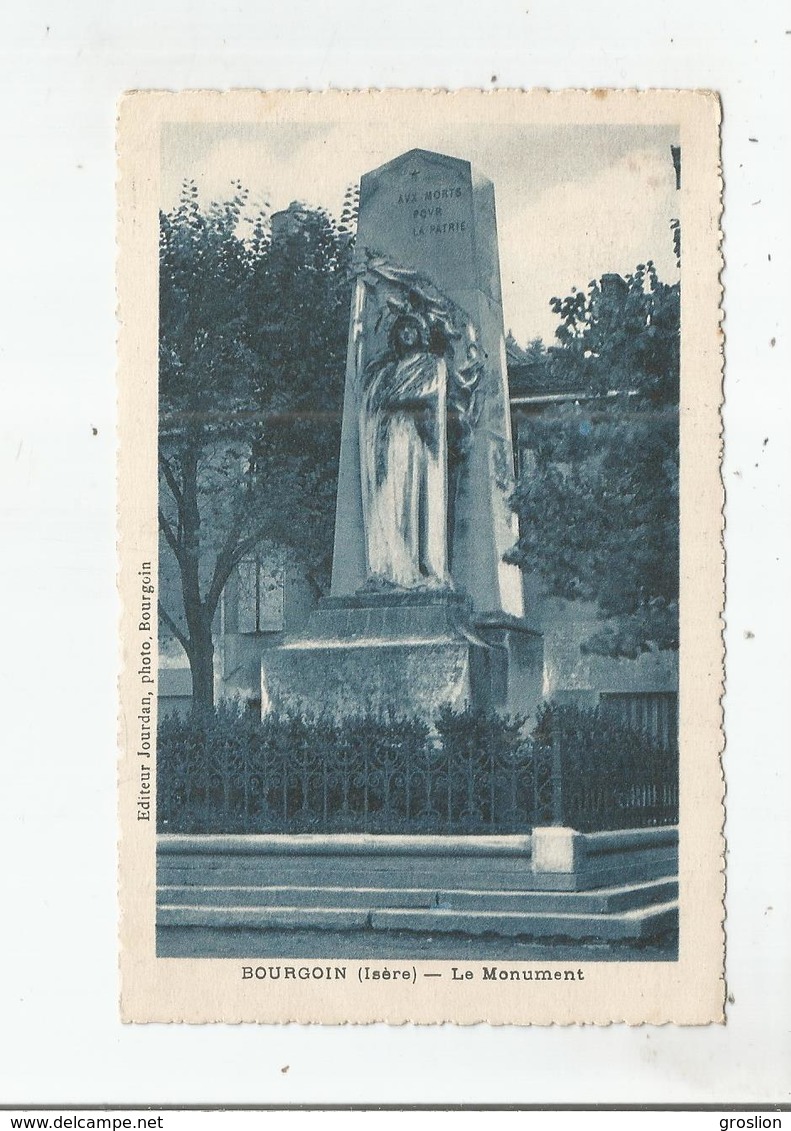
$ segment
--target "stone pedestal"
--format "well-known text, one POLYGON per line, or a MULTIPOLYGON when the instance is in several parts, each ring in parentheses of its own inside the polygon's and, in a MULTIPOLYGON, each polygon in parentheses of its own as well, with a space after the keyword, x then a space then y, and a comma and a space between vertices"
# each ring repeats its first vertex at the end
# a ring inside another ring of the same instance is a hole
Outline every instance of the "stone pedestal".
POLYGON ((303 631, 264 654, 262 661, 262 713, 273 710, 317 714, 325 711, 337 717, 360 713, 434 716, 444 705, 461 711, 467 704, 502 713, 533 713, 540 699, 543 661, 541 638, 513 618, 504 618, 501 623, 476 623, 469 598, 454 593, 418 592, 385 594, 360 592, 353 597, 324 598, 303 631))

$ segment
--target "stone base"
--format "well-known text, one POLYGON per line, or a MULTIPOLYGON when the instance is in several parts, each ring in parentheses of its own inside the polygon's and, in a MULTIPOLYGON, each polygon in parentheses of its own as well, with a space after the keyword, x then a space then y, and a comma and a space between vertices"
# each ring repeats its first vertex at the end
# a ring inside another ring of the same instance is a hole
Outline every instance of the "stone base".
POLYGON ((326 598, 313 613, 304 632, 285 641, 262 657, 262 712, 273 709, 293 711, 327 712, 340 716, 359 713, 433 714, 444 705, 461 708, 473 698, 478 669, 482 667, 487 646, 462 627, 468 611, 466 603, 454 594, 414 594, 408 603, 402 594, 362 594, 357 598, 326 598))
POLYGON ((531 714, 541 697, 543 654, 540 636, 523 628, 515 618, 475 618, 466 597, 450 592, 428 590, 423 592, 359 592, 354 598, 324 598, 303 631, 263 654, 261 667, 262 711, 327 712, 340 717, 358 713, 434 716, 443 705, 462 710, 468 704, 502 713, 531 714))

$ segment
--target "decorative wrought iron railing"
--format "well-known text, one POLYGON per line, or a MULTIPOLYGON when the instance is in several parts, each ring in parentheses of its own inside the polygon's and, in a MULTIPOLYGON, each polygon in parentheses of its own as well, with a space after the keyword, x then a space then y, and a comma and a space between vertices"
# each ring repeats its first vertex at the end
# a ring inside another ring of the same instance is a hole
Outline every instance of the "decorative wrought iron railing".
POLYGON ((673 824, 678 821, 678 749, 676 741, 660 743, 648 732, 626 727, 605 710, 583 710, 576 707, 554 705, 544 711, 532 736, 537 779, 535 824, 562 824, 585 832, 673 824))
POLYGON ((526 833, 536 824, 566 824, 584 831, 673 823, 677 818, 677 758, 658 749, 646 736, 621 730, 591 714, 557 707, 543 715, 532 738, 522 734, 518 724, 471 713, 442 715, 432 730, 418 720, 356 718, 339 725, 329 719, 269 718, 262 724, 224 711, 207 720, 164 719, 159 730, 157 784, 159 831, 188 833, 343 832, 438 834, 526 833))

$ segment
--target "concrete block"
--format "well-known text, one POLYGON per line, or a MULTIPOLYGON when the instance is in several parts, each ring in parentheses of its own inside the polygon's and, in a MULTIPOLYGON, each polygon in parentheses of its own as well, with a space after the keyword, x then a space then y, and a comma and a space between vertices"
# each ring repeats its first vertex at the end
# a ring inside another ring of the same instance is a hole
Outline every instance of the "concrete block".
POLYGON ((532 870, 536 873, 573 873, 580 870, 585 861, 584 840, 583 835, 570 828, 560 827, 533 828, 532 841, 532 870))

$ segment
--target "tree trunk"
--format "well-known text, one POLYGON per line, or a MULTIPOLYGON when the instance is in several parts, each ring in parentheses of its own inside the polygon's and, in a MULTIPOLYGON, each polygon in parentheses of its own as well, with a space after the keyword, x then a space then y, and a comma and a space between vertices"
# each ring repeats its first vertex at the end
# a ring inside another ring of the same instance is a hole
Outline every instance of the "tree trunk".
POLYGON ((207 626, 201 625, 200 629, 191 633, 191 651, 189 655, 192 678, 192 713, 212 712, 214 706, 214 646, 210 622, 207 626))
POLYGON ((185 617, 188 629, 190 646, 188 652, 192 676, 192 714, 211 712, 214 707, 214 689, 212 621, 213 611, 202 598, 200 582, 201 517, 198 502, 198 472, 200 437, 193 437, 191 442, 181 455, 182 483, 179 517, 183 532, 183 553, 179 561, 185 617))

